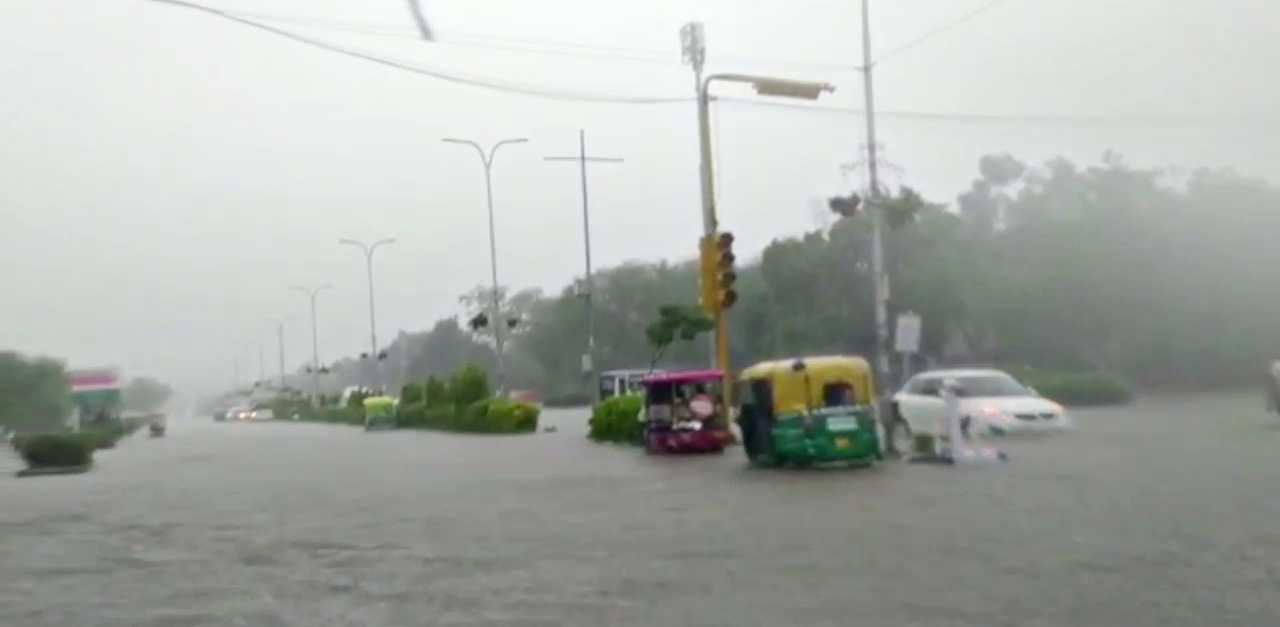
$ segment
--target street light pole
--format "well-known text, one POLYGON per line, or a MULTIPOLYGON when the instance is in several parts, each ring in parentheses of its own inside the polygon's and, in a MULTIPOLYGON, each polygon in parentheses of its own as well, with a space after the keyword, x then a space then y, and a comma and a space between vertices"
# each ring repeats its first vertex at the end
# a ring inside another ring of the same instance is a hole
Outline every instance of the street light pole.
POLYGON ((583 295, 587 309, 587 349, 583 364, 584 375, 591 376, 595 371, 595 318, 593 273, 591 251, 591 237, 589 215, 589 199, 587 166, 588 162, 597 163, 623 163, 623 158, 599 157, 591 157, 587 155, 585 143, 585 130, 579 130, 579 154, 575 156, 556 157, 552 156, 544 157, 544 161, 574 161, 579 162, 582 199, 582 216, 585 264, 585 291, 583 295))
POLYGON ((862 66, 867 147, 867 162, 869 186, 867 205, 872 224, 872 253, 873 299, 875 304, 876 350, 875 362, 877 379, 881 390, 889 391, 888 322, 887 318, 888 280, 884 270, 883 215, 884 200, 881 194, 880 184, 873 83, 873 70, 874 62, 872 58, 869 0, 861 0, 862 33, 862 66))
POLYGON ((312 369, 313 389, 313 399, 318 402, 320 395, 320 386, 319 382, 320 370, 320 360, 318 348, 317 303, 318 294, 332 287, 329 283, 312 288, 300 286, 291 286, 291 290, 302 292, 307 295, 310 305, 311 324, 313 351, 312 369))
POLYGON ((371 350, 370 357, 375 358, 378 351, 376 332, 375 297, 373 271, 373 257, 378 248, 383 245, 393 244, 397 241, 393 238, 384 238, 369 244, 353 239, 340 239, 339 244, 354 246, 360 249, 366 261, 366 266, 368 290, 368 299, 371 341, 371 350))
MULTIPOLYGON (((833 93, 834 87, 828 83, 812 82, 736 73, 719 73, 706 76, 698 85, 697 98, 703 230, 704 236, 713 236, 718 229, 714 183, 713 152, 710 116, 710 86, 714 81, 750 84, 758 95, 808 100, 816 100, 824 93, 833 93)), ((731 405, 732 374, 730 370, 727 326, 724 308, 717 307, 713 312, 715 327, 714 366, 723 373, 723 402, 726 407, 731 405)), ((687 25, 680 31, 685 61, 694 66, 695 72, 700 72, 705 54, 704 30, 701 24, 694 22, 687 25)))
MULTIPOLYGON (((284 332, 285 324, 289 319, 285 318, 278 319, 274 318, 268 321, 275 325, 277 330, 277 335, 279 366, 280 388, 282 392, 286 385, 285 348, 284 332)), ((263 377, 264 383, 266 379, 264 373, 263 377)))
POLYGON ((478 143, 470 140, 451 138, 444 138, 441 142, 471 146, 480 157, 484 170, 486 191, 491 265, 491 297, 492 314, 489 319, 493 327, 497 367, 498 391, 505 391, 504 331, 506 322, 502 318, 500 307, 500 291, 497 264, 497 252, 491 169, 496 152, 503 145, 524 143, 529 140, 522 138, 513 138, 501 140, 493 145, 487 153, 478 143))

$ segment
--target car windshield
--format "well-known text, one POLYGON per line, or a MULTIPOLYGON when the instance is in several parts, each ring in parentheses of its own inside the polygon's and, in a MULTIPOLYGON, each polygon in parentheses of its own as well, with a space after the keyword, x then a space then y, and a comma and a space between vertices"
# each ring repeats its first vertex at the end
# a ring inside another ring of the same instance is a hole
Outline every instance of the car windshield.
POLYGON ((999 374, 992 374, 988 375, 966 376, 958 378, 961 390, 959 395, 969 397, 994 397, 1025 396, 1030 395, 1030 391, 1009 375, 999 374))

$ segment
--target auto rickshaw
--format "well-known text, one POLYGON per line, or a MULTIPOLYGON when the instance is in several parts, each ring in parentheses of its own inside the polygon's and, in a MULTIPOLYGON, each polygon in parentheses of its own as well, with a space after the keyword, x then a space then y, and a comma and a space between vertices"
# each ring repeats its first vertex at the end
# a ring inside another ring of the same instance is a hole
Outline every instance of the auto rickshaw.
POLYGON ((155 438, 165 436, 166 426, 166 421, 163 416, 157 418, 153 418, 149 423, 149 436, 155 438))
POLYGON ((669 371, 650 375, 641 380, 643 404, 640 417, 646 454, 722 453, 733 438, 728 428, 727 413, 721 402, 722 374, 720 370, 669 371))
POLYGON ((742 370, 737 386, 738 418, 744 451, 752 464, 775 467, 784 465, 805 466, 840 462, 866 466, 883 459, 879 426, 874 407, 875 393, 870 364, 863 358, 849 356, 814 356, 763 362, 742 370))
POLYGON ((371 431, 388 430, 396 428, 396 412, 397 399, 386 396, 374 396, 364 399, 363 403, 365 414, 365 431, 371 431))

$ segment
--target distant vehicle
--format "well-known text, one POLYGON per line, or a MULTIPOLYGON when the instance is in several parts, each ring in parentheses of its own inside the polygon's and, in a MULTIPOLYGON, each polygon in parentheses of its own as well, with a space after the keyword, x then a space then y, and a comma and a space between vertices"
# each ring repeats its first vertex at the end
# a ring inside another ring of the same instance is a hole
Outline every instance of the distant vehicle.
POLYGON ((598 393, 597 400, 605 400, 617 396, 640 393, 643 389, 642 382, 647 376, 661 374, 662 370, 634 369, 627 370, 613 370, 600 373, 598 381, 598 393))
POLYGON ((233 407, 227 410, 224 417, 226 420, 237 421, 243 421, 248 419, 252 412, 252 408, 248 407, 240 406, 238 407, 233 407))
POLYGON ((979 435, 998 435, 1060 431, 1072 429, 1073 422, 1065 408, 1056 402, 1042 397, 1032 388, 1025 386, 1007 373, 996 369, 974 368, 929 370, 915 375, 893 396, 892 411, 895 444, 909 442, 913 433, 944 433, 945 403, 941 395, 943 380, 954 379, 958 383, 962 424, 966 430, 975 429, 979 435))

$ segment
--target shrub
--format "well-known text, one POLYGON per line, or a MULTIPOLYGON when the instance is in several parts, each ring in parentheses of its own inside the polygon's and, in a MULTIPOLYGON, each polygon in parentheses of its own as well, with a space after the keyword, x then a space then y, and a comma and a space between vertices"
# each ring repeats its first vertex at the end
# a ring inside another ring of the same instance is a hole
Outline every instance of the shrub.
POLYGON ((408 383, 402 386, 399 399, 401 404, 410 404, 419 402, 424 399, 424 386, 418 384, 408 383))
POLYGON ((634 444, 642 444, 642 429, 638 418, 642 407, 641 398, 637 395, 625 395, 610 398, 595 404, 588 424, 589 428, 587 437, 593 441, 634 444))
POLYGON ((1043 396, 1068 406, 1093 406, 1124 405, 1132 400, 1132 392, 1126 381, 1105 371, 1067 372, 1027 371, 1020 377, 1023 383, 1032 387, 1043 396))
POLYGON ((115 417, 104 420, 81 425, 80 436, 91 442, 95 449, 106 449, 113 448, 126 434, 126 425, 124 420, 115 417))
POLYGON ((434 376, 429 376, 423 387, 422 401, 428 406, 435 407, 452 403, 446 383, 442 381, 434 376))
POLYGON ((403 428, 425 429, 473 433, 527 433, 535 431, 540 410, 535 405, 498 399, 482 399, 460 409, 450 405, 430 406, 423 402, 401 406, 397 414, 397 425, 403 428))
POLYGON ((100 436, 92 432, 61 432, 17 437, 11 443, 30 468, 40 468, 82 466, 91 463, 93 454, 100 442, 100 436))
POLYGON ((453 373, 450 378, 448 386, 448 394, 459 409, 464 409, 481 400, 488 399, 491 395, 491 390, 486 372, 480 367, 473 365, 468 365, 453 373))

